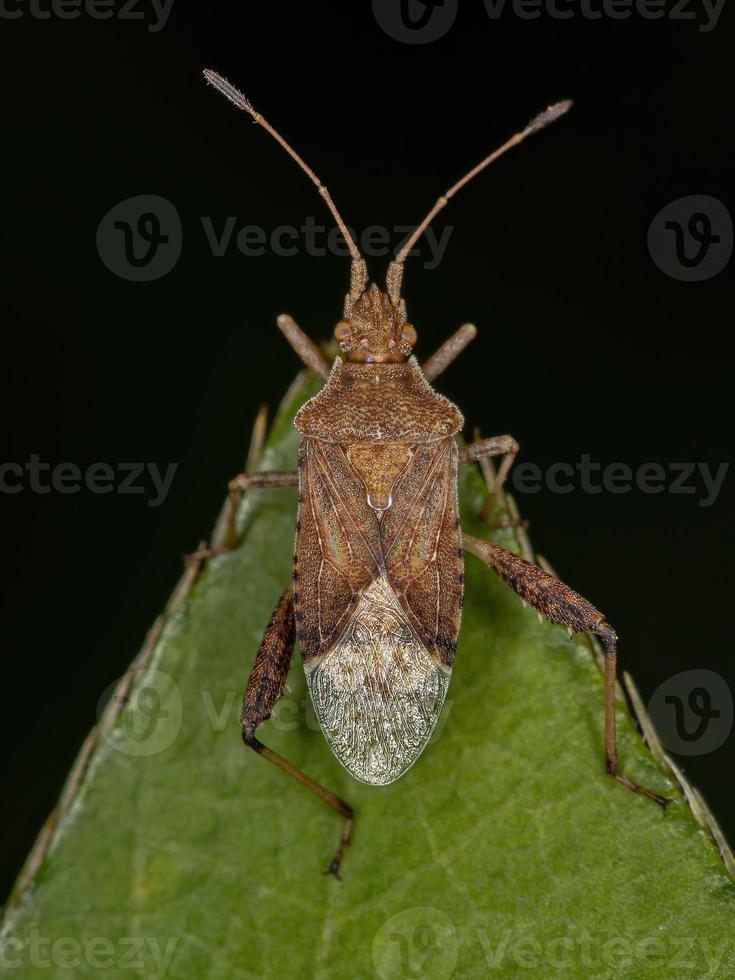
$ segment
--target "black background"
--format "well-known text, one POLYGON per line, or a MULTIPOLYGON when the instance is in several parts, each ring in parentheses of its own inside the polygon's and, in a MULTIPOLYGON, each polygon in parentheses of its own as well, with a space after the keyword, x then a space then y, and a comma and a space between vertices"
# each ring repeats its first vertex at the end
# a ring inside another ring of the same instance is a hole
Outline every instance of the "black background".
MULTIPOLYGON (((454 226, 448 252, 434 272, 409 261, 404 292, 424 357, 465 319, 479 324, 480 336, 439 385, 485 433, 512 432, 520 441, 525 462, 576 462, 584 452, 600 463, 705 462, 715 467, 731 455, 730 267, 705 283, 684 283, 662 274, 647 252, 646 230, 660 208, 686 194, 710 194, 732 207, 731 53, 727 10, 711 33, 692 20, 521 19, 510 10, 492 21, 481 2, 463 3, 452 29, 434 44, 403 44, 381 30, 368 3, 175 3, 165 28, 154 32, 145 20, 1 18, 3 114, 3 461, 94 462, 151 461, 179 466, 166 504, 152 509, 144 496, 20 492, 0 495, 4 571, 2 689, 2 888, 6 894, 95 716, 98 697, 126 667, 180 574, 182 556, 210 531, 228 480, 241 467, 257 405, 277 403, 299 365, 273 325, 276 313, 289 310, 315 337, 327 336, 339 314, 348 271, 345 259, 307 255, 244 258, 234 247, 214 258, 201 224, 204 215, 219 229, 229 214, 265 229, 330 219, 314 188, 269 138, 202 82, 201 68, 214 67, 238 84, 311 163, 354 228, 416 223, 440 191, 549 102, 571 96, 574 113, 506 157, 459 195, 436 224, 454 226), (184 231, 181 259, 168 275, 146 284, 119 279, 99 259, 96 226, 114 204, 137 194, 161 194, 179 210, 184 231)), ((729 474, 715 505, 700 508, 697 495, 586 493, 517 495, 537 546, 566 580, 603 608, 621 636, 621 665, 632 671, 646 700, 671 674, 699 666, 731 679, 732 478, 729 474)), ((734 737, 718 750, 686 761, 686 769, 731 833, 735 830, 734 737)), ((377 278, 385 260, 371 260, 377 278)))

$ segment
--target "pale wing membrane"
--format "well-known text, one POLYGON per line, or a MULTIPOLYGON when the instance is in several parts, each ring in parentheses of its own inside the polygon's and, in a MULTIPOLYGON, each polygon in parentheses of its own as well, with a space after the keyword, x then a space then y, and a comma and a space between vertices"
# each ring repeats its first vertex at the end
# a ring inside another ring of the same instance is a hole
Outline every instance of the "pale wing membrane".
POLYGON ((347 628, 333 648, 315 664, 306 666, 306 676, 315 710, 326 738, 339 761, 357 778, 370 784, 384 785, 398 778, 418 757, 428 741, 441 711, 449 681, 449 674, 427 652, 412 627, 387 580, 383 575, 363 594, 347 628))

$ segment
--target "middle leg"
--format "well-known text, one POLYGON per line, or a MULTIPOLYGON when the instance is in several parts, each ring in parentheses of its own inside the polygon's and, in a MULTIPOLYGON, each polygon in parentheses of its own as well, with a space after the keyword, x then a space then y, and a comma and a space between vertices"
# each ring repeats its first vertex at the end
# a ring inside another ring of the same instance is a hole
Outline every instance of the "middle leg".
POLYGON ((503 487, 520 447, 516 440, 511 435, 502 435, 474 441, 461 448, 459 458, 461 462, 475 462, 482 458, 502 455, 503 458, 498 469, 491 489, 481 511, 481 518, 486 524, 491 524, 491 516, 499 494, 503 487))
POLYGON ((242 493, 249 489, 262 488, 287 487, 297 485, 299 481, 298 471, 266 471, 251 473, 241 473, 234 477, 228 484, 228 497, 229 505, 227 527, 227 547, 230 551, 237 543, 237 536, 236 519, 242 493))
POLYGON ((216 544, 211 547, 202 546, 194 552, 187 556, 188 561, 199 561, 214 557, 231 551, 237 546, 237 532, 236 519, 242 493, 249 489, 283 487, 298 485, 298 471, 264 471, 260 472, 239 474, 229 481, 228 488, 228 496, 224 538, 224 545, 216 544))

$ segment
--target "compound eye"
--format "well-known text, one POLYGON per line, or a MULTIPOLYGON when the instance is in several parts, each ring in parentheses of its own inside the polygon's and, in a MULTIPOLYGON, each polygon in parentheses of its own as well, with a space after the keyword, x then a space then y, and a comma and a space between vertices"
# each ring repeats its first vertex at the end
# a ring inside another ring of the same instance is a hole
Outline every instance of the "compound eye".
POLYGON ((417 338, 417 332, 411 323, 406 323, 402 326, 401 333, 402 338, 411 346, 415 345, 417 338))
POLYGON ((352 329, 350 321, 346 320, 341 320, 336 325, 333 332, 334 337, 337 342, 341 343, 349 339, 352 333, 352 329))

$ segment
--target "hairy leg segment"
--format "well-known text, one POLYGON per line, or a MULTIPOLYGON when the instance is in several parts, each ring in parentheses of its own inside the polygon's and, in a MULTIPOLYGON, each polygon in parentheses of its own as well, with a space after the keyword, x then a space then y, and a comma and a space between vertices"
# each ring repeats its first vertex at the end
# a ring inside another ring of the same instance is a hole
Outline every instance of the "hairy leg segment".
POLYGON ((567 627, 570 635, 577 632, 591 632, 600 637, 604 651, 604 689, 605 759, 607 772, 622 786, 655 802, 663 808, 671 801, 638 784, 620 772, 618 766, 615 705, 616 701, 617 640, 616 632, 594 606, 563 583, 536 565, 492 543, 463 534, 463 544, 466 551, 480 558, 518 595, 547 619, 567 627))

